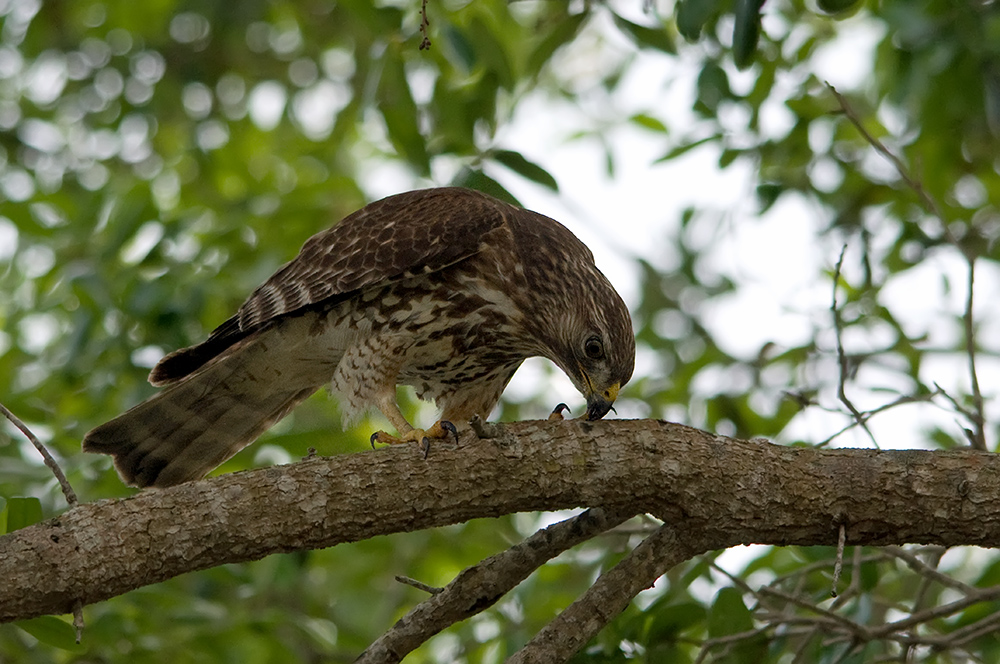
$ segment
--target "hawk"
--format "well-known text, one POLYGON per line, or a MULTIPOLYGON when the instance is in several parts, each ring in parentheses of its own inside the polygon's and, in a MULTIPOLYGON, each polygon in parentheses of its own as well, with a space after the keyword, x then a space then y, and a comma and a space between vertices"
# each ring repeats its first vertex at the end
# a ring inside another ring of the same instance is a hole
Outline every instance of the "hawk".
POLYGON ((627 308, 609 281, 596 267, 591 250, 555 220, 465 188, 437 188, 400 194, 374 202, 306 241, 298 255, 255 290, 237 312, 199 344, 167 354, 150 372, 149 382, 166 389, 85 435, 83 450, 112 455, 121 478, 131 485, 164 487, 199 478, 235 454, 325 384, 340 400, 346 425, 376 407, 400 433, 399 439, 378 431, 372 443, 443 437, 476 416, 487 418, 518 366, 528 357, 543 355, 563 370, 586 399, 588 420, 604 417, 634 370, 635 341, 627 308), (443 420, 425 432, 410 426, 396 403, 396 385, 411 385, 421 399, 434 400, 443 420))

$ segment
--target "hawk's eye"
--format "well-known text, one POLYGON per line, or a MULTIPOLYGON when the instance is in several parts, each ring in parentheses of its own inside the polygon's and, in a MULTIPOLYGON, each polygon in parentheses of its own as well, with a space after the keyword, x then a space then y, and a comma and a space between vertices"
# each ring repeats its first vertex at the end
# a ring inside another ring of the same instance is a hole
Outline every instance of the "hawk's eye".
POLYGON ((588 358, 596 360, 601 359, 604 355, 604 348, 600 339, 596 337, 591 337, 586 342, 584 347, 585 353, 588 358))

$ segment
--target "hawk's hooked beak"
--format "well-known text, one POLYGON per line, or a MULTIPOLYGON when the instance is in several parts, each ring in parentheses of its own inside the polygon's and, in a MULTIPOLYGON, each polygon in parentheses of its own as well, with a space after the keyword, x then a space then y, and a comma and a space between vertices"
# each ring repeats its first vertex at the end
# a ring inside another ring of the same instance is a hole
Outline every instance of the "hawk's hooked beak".
POLYGON ((620 390, 620 384, 616 383, 602 392, 596 390, 590 393, 587 397, 587 420, 598 420, 602 418, 611 410, 620 390))

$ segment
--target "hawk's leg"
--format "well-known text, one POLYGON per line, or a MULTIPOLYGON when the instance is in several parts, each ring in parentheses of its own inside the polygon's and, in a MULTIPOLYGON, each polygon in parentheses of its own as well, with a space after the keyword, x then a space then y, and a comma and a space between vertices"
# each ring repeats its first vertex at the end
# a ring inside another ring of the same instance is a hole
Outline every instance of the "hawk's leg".
POLYGON ((451 436, 457 444, 458 440, 457 428, 450 421, 440 420, 425 430, 412 427, 402 415, 393 395, 379 400, 378 406, 380 411, 386 416, 399 432, 399 436, 393 436, 383 431, 378 431, 371 435, 370 441, 373 447, 376 442, 384 444, 401 444, 411 442, 417 442, 423 452, 425 459, 429 451, 430 439, 447 439, 451 436))

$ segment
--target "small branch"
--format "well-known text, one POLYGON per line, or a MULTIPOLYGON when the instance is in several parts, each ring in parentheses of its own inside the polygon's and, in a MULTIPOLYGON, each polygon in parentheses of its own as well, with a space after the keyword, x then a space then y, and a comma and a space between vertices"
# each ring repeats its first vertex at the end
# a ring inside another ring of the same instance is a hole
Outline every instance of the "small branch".
MULTIPOLYGON (((914 403, 931 401, 935 397, 939 395, 945 395, 942 389, 935 384, 936 390, 928 394, 914 395, 903 395, 892 401, 870 410, 862 411, 861 413, 863 420, 867 423, 874 416, 899 406, 914 403)), ((859 424, 855 421, 853 421, 814 446, 821 448, 825 447, 837 438, 859 424)), ((835 412, 842 412, 835 409, 823 409, 835 412)))
POLYGON ((818 606, 807 600, 770 586, 765 586, 760 589, 759 594, 768 595, 780 599, 816 614, 821 617, 826 619, 828 623, 837 625, 845 629, 852 637, 861 641, 868 641, 873 638, 868 628, 838 614, 818 606))
POLYGON ((54 474, 70 507, 76 506, 78 502, 77 497, 68 480, 60 467, 44 445, 30 430, 24 423, 2 404, 0 404, 0 412, 16 427, 24 434, 39 452, 43 458, 45 464, 54 474))
POLYGON ((443 629, 479 613, 495 604, 500 598, 544 563, 568 549, 633 517, 634 511, 594 508, 574 517, 541 530, 513 547, 463 571, 447 586, 412 609, 387 632, 367 648, 357 660, 355 664, 399 662, 409 653, 443 629))
POLYGON ((846 544, 846 528, 842 522, 839 527, 839 531, 837 549, 832 582, 831 593, 831 597, 836 598, 838 594, 837 589, 842 571, 844 549, 846 544))
POLYGON ((996 600, 1000 595, 1000 586, 993 586, 985 589, 977 589, 976 593, 951 603, 937 606, 914 614, 907 618, 884 624, 871 630, 871 638, 880 638, 938 618, 954 614, 978 603, 996 600))
POLYGON ((957 244, 948 227, 944 215, 935 200, 927 192, 920 181, 911 176, 905 164, 880 141, 866 130, 860 118, 850 105, 846 98, 838 92, 834 86, 827 81, 826 85, 838 102, 844 114, 872 147, 884 157, 892 163, 900 177, 916 194, 927 211, 937 218, 941 223, 950 242, 957 244))
POLYGON ((687 530, 666 523, 642 542, 614 567, 600 576, 594 585, 537 634, 519 651, 507 660, 508 664, 536 664, 566 661, 596 635, 605 625, 622 612, 639 592, 652 586, 657 578, 676 565, 715 546, 719 540, 701 531, 687 530))
POLYGON ((965 312, 963 317, 966 337, 966 345, 968 357, 972 391, 974 412, 971 418, 974 428, 970 440, 970 445, 975 449, 986 451, 984 405, 976 370, 975 349, 975 338, 973 312, 974 280, 975 270, 975 257, 970 254, 966 254, 968 265, 968 291, 965 312))
MULTIPOLYGON (((709 654, 711 650, 719 646, 731 646, 744 640, 754 638, 775 628, 775 624, 768 624, 761 627, 739 633, 707 639, 701 645, 701 649, 697 658, 693 664, 701 664, 709 654)), ((720 659, 725 661, 726 652, 721 654, 720 659)), ((789 636, 786 632, 784 636, 789 636)))
POLYGON ((422 591, 426 592, 431 595, 435 595, 443 591, 444 589, 440 587, 432 586, 406 576, 401 575, 397 575, 393 578, 401 584, 408 585, 422 591))
POLYGON ((968 642, 979 638, 988 633, 995 632, 1000 621, 1000 612, 995 612, 969 625, 955 630, 947 635, 947 640, 950 647, 961 647, 968 642))
POLYGON ((847 247, 846 243, 840 254, 833 276, 833 289, 831 309, 833 317, 840 370, 838 389, 838 395, 840 400, 848 409, 857 423, 868 435, 876 449, 880 448, 864 417, 846 395, 846 385, 848 374, 848 364, 842 338, 842 326, 839 311, 837 307, 837 290, 847 247))
POLYGON ((430 23, 427 14, 427 8, 428 0, 421 0, 421 17, 420 32, 422 36, 422 40, 419 46, 419 50, 429 50, 431 46, 431 41, 428 35, 428 30, 430 23))
MULTIPOLYGON (((912 570, 928 579, 936 582, 943 586, 953 589, 967 596, 977 593, 979 589, 968 585, 946 574, 942 573, 935 568, 922 561, 918 556, 898 546, 887 546, 882 549, 890 555, 902 561, 912 570)), ((942 546, 936 548, 942 553, 936 556, 938 560, 945 550, 942 546)))
POLYGON ((75 629, 75 640, 77 644, 81 644, 83 632, 85 626, 82 608, 84 604, 79 600, 75 600, 73 607, 73 619, 72 623, 75 629))
MULTIPOLYGON (((844 606, 847 602, 856 597, 861 593, 861 567, 868 557, 863 555, 863 547, 859 546, 854 546, 854 553, 851 565, 852 569, 851 579, 846 590, 839 593, 830 606, 830 610, 837 610, 844 606)), ((884 555, 878 555, 878 561, 885 561, 889 557, 884 555)))

